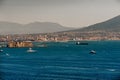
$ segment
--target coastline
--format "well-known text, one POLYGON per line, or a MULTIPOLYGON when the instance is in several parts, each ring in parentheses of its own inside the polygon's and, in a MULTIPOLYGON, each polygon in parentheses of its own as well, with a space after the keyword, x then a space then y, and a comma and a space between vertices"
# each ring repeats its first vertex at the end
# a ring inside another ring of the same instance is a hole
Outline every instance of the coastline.
MULTIPOLYGON (((47 44, 52 43, 67 43, 74 42, 72 43, 81 42, 87 43, 94 42, 111 42, 115 41, 119 42, 120 40, 70 40, 68 41, 32 41, 29 43, 27 43, 31 45, 30 46, 26 45, 28 46, 24 45, 26 46, 18 46, 8 47, 8 44, 10 42, 0 42, 0 48, 9 47, 7 48, 21 48, 25 47, 23 48, 34 47, 47 47, 47 44)), ((24 41, 23 40, 23 42, 24 42, 24 41)))

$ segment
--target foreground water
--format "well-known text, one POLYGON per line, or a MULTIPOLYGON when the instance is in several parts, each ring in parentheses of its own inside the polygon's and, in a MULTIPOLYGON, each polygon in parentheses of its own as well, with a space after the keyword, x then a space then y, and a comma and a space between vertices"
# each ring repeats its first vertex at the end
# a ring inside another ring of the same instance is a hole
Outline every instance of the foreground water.
POLYGON ((3 51, 4 49, 3 53, 0 53, 0 80, 120 80, 120 41, 88 41, 89 45, 75 45, 75 43, 74 42, 58 43, 47 43, 47 46, 49 47, 37 48, 33 48, 33 49, 38 51, 35 53, 28 53, 26 52, 28 48, 2 48, 3 51), (90 50, 95 50, 96 52, 96 54, 89 54, 90 50))

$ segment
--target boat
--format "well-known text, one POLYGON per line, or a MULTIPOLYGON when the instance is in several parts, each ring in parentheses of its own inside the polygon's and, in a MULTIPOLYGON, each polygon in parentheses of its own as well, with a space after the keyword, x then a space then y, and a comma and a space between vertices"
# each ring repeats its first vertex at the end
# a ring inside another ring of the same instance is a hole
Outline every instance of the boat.
POLYGON ((47 47, 47 45, 45 44, 40 44, 42 45, 37 45, 37 47, 47 47))
POLYGON ((30 48, 26 51, 29 53, 37 52, 35 51, 37 50, 33 50, 32 48, 30 48))
POLYGON ((0 51, 1 52, 3 52, 2 48, 0 51))
POLYGON ((77 43, 76 41, 76 45, 88 45, 88 43, 86 42, 82 42, 78 41, 77 43))
POLYGON ((88 53, 91 54, 96 54, 96 51, 94 50, 92 50, 88 53))
POLYGON ((7 52, 6 55, 6 56, 10 56, 7 52))

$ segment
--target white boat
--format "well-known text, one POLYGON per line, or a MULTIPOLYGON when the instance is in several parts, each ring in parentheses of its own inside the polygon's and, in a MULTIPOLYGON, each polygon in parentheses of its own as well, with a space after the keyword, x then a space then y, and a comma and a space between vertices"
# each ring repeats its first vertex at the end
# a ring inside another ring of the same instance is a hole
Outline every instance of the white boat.
POLYGON ((96 51, 95 50, 91 50, 90 53, 91 54, 96 54, 96 51))
POLYGON ((0 51, 1 52, 3 52, 2 48, 0 51))
POLYGON ((32 48, 30 48, 26 51, 30 53, 36 52, 36 50, 32 50, 32 48))

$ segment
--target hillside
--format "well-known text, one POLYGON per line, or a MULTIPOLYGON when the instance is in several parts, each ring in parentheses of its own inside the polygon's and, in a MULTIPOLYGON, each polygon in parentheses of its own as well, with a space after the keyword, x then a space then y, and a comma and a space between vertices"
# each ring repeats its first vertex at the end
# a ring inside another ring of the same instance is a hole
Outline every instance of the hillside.
POLYGON ((70 31, 76 31, 78 32, 81 31, 79 32, 83 31, 81 32, 92 31, 110 31, 114 32, 118 31, 116 32, 120 31, 120 15, 118 16, 117 16, 113 18, 103 22, 92 25, 84 28, 73 30, 70 31))

